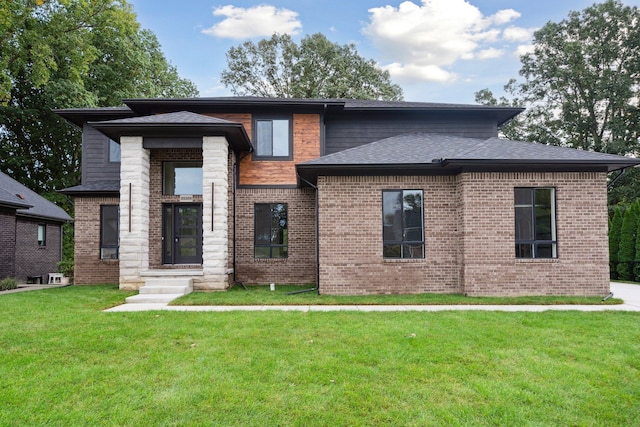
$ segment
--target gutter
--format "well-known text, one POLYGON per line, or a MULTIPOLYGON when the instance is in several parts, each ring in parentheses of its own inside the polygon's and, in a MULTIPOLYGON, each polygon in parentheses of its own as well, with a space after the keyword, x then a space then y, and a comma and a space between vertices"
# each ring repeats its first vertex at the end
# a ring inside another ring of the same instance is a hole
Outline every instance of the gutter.
POLYGON ((233 284, 239 284, 243 289, 247 290, 247 287, 241 282, 237 281, 237 277, 236 273, 237 269, 237 241, 236 237, 237 233, 237 218, 236 195, 239 179, 239 164, 242 160, 253 152, 253 147, 250 145, 250 150, 238 159, 234 154, 235 160, 233 166, 233 181, 232 194, 233 216, 233 239, 234 245, 232 257, 233 275, 233 284))

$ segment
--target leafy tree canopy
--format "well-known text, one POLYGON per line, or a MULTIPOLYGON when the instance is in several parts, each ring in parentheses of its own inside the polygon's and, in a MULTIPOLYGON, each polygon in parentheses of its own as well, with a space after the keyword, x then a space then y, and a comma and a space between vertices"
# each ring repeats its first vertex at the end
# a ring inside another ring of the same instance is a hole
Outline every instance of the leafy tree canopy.
MULTIPOLYGON (((505 130, 505 137, 621 155, 640 155, 638 140, 640 136, 640 30, 640 10, 636 7, 624 6, 619 0, 608 0, 577 12, 571 12, 567 18, 558 23, 549 22, 534 34, 534 51, 521 57, 522 66, 519 74, 524 80, 520 82, 510 81, 505 90, 510 97, 495 98, 487 88, 476 93, 476 102, 526 106, 527 110, 505 130)), ((635 190, 617 188, 614 203, 634 192, 634 199, 640 196, 635 190)), ((631 179, 619 180, 616 185, 631 185, 631 179)))
POLYGON ((175 68, 167 62, 153 33, 140 29, 130 5, 124 0, 0 0, 0 153, 0 169, 24 184, 54 201, 61 202, 70 211, 70 206, 56 190, 80 184, 80 133, 51 112, 53 108, 117 106, 127 97, 155 97, 196 96, 197 91, 193 83, 180 78, 175 68))
POLYGON ((239 46, 231 48, 227 53, 227 69, 222 72, 222 82, 237 95, 250 96, 294 98, 336 98, 359 99, 402 100, 402 89, 391 81, 389 73, 378 68, 374 61, 365 59, 358 54, 354 44, 340 45, 329 41, 324 35, 317 33, 303 38, 298 46, 289 35, 274 34, 270 39, 263 39, 256 44, 250 41, 245 42, 239 46))

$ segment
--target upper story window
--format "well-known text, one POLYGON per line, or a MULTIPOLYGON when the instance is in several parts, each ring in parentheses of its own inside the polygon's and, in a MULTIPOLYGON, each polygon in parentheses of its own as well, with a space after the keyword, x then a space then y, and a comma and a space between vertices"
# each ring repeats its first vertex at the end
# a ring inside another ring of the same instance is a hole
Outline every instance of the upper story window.
POLYGON ((191 162, 186 161, 182 162, 163 162, 163 194, 168 195, 203 195, 203 183, 202 162, 191 162))
POLYGON ((46 245, 46 224, 39 224, 37 227, 37 232, 38 246, 43 247, 47 246, 46 245))
POLYGON ((515 258, 557 258, 557 248, 555 203, 555 188, 515 188, 514 193, 515 219, 515 258))
POLYGON ((271 158, 290 159, 292 150, 291 125, 291 120, 286 117, 269 119, 265 118, 257 118, 254 122, 254 139, 256 147, 256 151, 255 156, 262 158, 271 158))
POLYGON ((110 139, 109 142, 109 162, 112 163, 119 163, 121 160, 121 146, 115 141, 110 139))
POLYGON ((423 190, 384 190, 383 195, 383 258, 424 258, 423 196, 423 190))

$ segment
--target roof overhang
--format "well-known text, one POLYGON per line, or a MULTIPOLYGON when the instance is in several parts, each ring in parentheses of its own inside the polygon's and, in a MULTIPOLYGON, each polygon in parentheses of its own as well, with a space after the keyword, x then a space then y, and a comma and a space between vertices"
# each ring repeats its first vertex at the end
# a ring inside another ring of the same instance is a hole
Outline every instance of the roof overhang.
POLYGON ((239 152, 244 151, 249 152, 253 150, 251 143, 243 125, 239 123, 213 123, 209 124, 195 123, 121 123, 115 122, 104 121, 100 122, 89 122, 88 124, 115 141, 120 141, 121 136, 133 136, 167 138, 168 137, 182 137, 187 138, 209 136, 222 136, 226 138, 229 144, 234 151, 239 152))
POLYGON ((635 166, 640 164, 640 159, 633 159, 629 158, 618 161, 610 161, 605 164, 601 161, 533 160, 476 160, 454 159, 433 159, 433 163, 397 164, 335 164, 331 165, 299 164, 295 167, 300 180, 299 185, 308 184, 316 185, 318 176, 440 176, 455 175, 468 172, 600 172, 604 173, 635 166))

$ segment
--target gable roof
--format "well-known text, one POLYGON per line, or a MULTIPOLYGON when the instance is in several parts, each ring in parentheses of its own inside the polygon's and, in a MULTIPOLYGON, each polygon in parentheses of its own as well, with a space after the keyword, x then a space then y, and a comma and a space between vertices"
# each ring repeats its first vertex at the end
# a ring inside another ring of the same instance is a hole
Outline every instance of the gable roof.
POLYGON ((456 174, 467 171, 598 171, 607 172, 640 164, 640 159, 554 146, 498 138, 478 139, 431 133, 419 132, 391 137, 308 161, 297 165, 298 173, 307 181, 315 181, 318 175, 391 174, 403 175, 414 174, 456 174))
POLYGON ((61 222, 71 221, 72 219, 64 210, 26 187, 4 173, 0 172, 0 205, 12 208, 16 208, 16 215, 26 217, 56 221, 61 222))
POLYGON ((197 136, 225 136, 232 148, 241 151, 252 151, 252 146, 244 128, 243 124, 205 115, 184 111, 170 113, 156 114, 146 116, 122 118, 113 120, 93 122, 87 122, 93 127, 116 141, 122 136, 164 137, 174 135, 182 137, 197 136))

